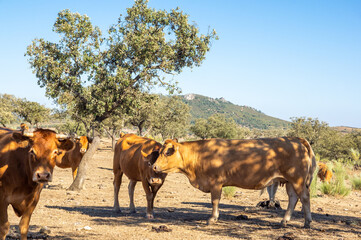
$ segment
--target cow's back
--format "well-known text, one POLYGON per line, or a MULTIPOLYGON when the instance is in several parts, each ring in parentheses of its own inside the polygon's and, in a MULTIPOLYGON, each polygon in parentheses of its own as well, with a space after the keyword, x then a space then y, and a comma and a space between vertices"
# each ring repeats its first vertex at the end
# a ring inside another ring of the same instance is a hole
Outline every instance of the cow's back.
MULTIPOLYGON (((237 140, 211 139, 202 141, 188 142, 184 143, 192 154, 197 153, 194 168, 195 175, 203 175, 209 177, 215 181, 224 182, 225 185, 235 185, 243 188, 254 189, 261 189, 268 179, 273 179, 278 177, 284 181, 288 181, 284 176, 289 176, 288 172, 292 169, 296 169, 300 173, 295 173, 293 177, 307 175, 309 169, 310 161, 308 150, 301 139, 297 138, 265 138, 263 139, 237 140)), ((194 159, 195 158, 184 156, 184 158, 194 159)))

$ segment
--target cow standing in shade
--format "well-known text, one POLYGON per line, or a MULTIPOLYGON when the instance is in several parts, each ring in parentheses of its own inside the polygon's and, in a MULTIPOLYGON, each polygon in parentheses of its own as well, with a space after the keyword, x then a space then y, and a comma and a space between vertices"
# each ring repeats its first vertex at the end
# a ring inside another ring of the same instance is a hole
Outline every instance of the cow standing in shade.
POLYGON ((123 174, 124 173, 129 179, 128 191, 130 202, 129 206, 131 214, 135 212, 134 197, 134 190, 137 182, 141 180, 144 191, 146 192, 147 204, 146 216, 149 220, 154 218, 153 210, 154 200, 158 191, 163 184, 167 174, 155 173, 152 169, 152 165, 158 157, 161 144, 153 140, 137 136, 133 134, 127 134, 125 135, 121 135, 121 139, 119 139, 115 147, 113 162, 114 182, 114 208, 116 211, 120 211, 119 206, 119 201, 118 196, 123 174))
POLYGON ((85 136, 84 136, 79 137, 75 142, 75 146, 73 150, 66 152, 61 153, 56 159, 56 166, 62 168, 71 168, 72 171, 73 181, 76 177, 78 168, 82 159, 84 155, 87 151, 89 147, 89 143, 91 143, 91 139, 85 136))
POLYGON ((195 141, 179 143, 172 140, 166 140, 160 151, 160 154, 153 166, 154 171, 166 173, 175 172, 180 172, 186 175, 193 186, 205 192, 210 192, 213 209, 211 218, 208 221, 209 224, 216 222, 219 215, 218 207, 223 186, 234 186, 242 188, 258 190, 271 185, 277 181, 281 183, 285 183, 289 199, 288 207, 284 217, 281 223, 285 226, 290 219, 299 198, 303 206, 305 221, 305 227, 309 227, 312 220, 310 208, 310 199, 309 188, 316 165, 314 154, 309 144, 306 140, 299 138, 285 138, 271 138, 247 140, 233 140, 215 139, 195 141))
POLYGON ((61 151, 67 151, 73 148, 74 143, 63 135, 58 135, 53 131, 45 129, 38 129, 32 133, 23 134, 17 131, 7 133, 0 136, 0 239, 5 239, 7 233, 9 229, 8 215, 7 211, 8 205, 12 205, 17 216, 21 217, 19 226, 22 240, 27 238, 28 229, 31 216, 38 202, 43 185, 45 183, 52 180, 52 174, 55 163, 55 159, 61 151))

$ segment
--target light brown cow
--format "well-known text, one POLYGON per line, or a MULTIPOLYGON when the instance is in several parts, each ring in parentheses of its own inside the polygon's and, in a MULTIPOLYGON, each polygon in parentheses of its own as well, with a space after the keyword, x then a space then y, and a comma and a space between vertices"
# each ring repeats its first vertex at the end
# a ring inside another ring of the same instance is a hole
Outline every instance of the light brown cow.
POLYGON ((323 183, 325 180, 326 182, 330 183, 332 176, 333 175, 331 171, 330 171, 325 163, 319 162, 318 165, 319 169, 317 175, 323 183))
POLYGON ((32 133, 24 135, 16 131, 1 135, 0 138, 0 239, 4 239, 9 229, 8 215, 7 212, 8 205, 12 205, 17 216, 21 217, 20 224, 21 239, 26 239, 29 226, 30 218, 38 202, 43 185, 45 183, 52 180, 52 174, 55 163, 55 159, 61 150, 66 151, 72 149, 74 144, 70 139, 60 139, 65 136, 59 136, 53 131, 45 129, 38 129, 32 133))
POLYGON ((223 186, 234 186, 249 189, 253 189, 258 190, 271 185, 276 181, 286 184, 289 201, 288 207, 284 217, 281 223, 285 226, 290 219, 297 201, 300 197, 303 206, 305 219, 305 227, 310 227, 311 218, 310 205, 309 189, 312 179, 312 174, 315 169, 316 165, 314 154, 309 144, 306 140, 298 138, 271 138, 247 140, 231 140, 215 139, 178 143, 168 139, 161 148, 159 156, 152 168, 157 172, 180 172, 185 174, 193 186, 205 192, 210 192, 213 209, 211 218, 208 221, 209 224, 217 221, 219 214, 218 206, 223 186))
POLYGON ((152 169, 152 165, 158 157, 161 144, 153 140, 137 136, 133 134, 127 134, 125 135, 121 135, 122 138, 116 143, 113 161, 114 183, 114 210, 120 211, 118 196, 123 173, 129 178, 128 192, 130 200, 129 208, 131 213, 135 213, 134 196, 134 190, 137 182, 141 181, 146 194, 147 202, 146 218, 150 219, 154 219, 153 210, 154 200, 158 191, 163 184, 167 174, 163 174, 155 173, 152 169))
POLYGON ((81 136, 80 138, 76 140, 74 149, 70 151, 61 153, 56 159, 56 166, 62 168, 71 168, 72 171, 73 181, 76 177, 78 168, 81 161, 84 155, 88 149, 89 147, 89 143, 91 143, 91 139, 85 136, 81 136))

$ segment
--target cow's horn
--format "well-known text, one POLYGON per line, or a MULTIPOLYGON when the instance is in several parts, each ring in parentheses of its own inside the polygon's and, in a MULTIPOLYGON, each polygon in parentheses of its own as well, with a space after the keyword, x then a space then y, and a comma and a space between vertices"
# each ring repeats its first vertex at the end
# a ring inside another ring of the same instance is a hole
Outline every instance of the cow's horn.
POLYGON ((56 134, 56 138, 64 139, 70 137, 68 135, 62 134, 56 134))
POLYGON ((33 137, 35 135, 33 134, 35 133, 31 132, 24 131, 23 136, 29 137, 33 137))

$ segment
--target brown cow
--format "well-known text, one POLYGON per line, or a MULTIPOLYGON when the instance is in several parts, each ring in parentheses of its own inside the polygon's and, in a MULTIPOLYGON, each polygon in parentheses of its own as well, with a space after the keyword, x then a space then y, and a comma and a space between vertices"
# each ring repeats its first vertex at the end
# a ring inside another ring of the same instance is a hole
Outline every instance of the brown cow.
POLYGON ((16 131, 1 135, 0 138, 0 239, 4 240, 9 228, 8 216, 7 211, 8 205, 12 205, 17 216, 22 217, 19 224, 21 236, 21 239, 26 239, 29 226, 30 218, 38 202, 43 185, 45 183, 52 180, 52 174, 55 163, 55 159, 61 150, 66 151, 72 149, 74 144, 71 140, 57 138, 65 136, 59 136, 53 131, 45 129, 37 129, 36 131, 24 135, 16 131))
POLYGON ((163 184, 167 174, 157 174, 152 169, 152 165, 158 157, 161 144, 153 140, 137 136, 133 134, 122 135, 122 138, 116 143, 113 162, 114 180, 114 209, 120 212, 118 196, 123 173, 129 178, 128 192, 130 200, 129 208, 131 213, 135 213, 134 196, 134 189, 137 182, 141 180, 147 199, 147 210, 146 216, 149 220, 154 218, 153 209, 154 200, 158 191, 163 184))
POLYGON ((325 163, 319 162, 318 165, 319 169, 317 175, 323 183, 325 180, 326 182, 330 183, 332 176, 333 175, 331 171, 330 171, 325 163))
POLYGON ((88 137, 84 136, 81 136, 80 138, 76 140, 74 149, 70 151, 61 153, 56 159, 56 166, 62 168, 72 168, 72 171, 73 181, 76 177, 78 168, 81 161, 84 155, 88 149, 89 147, 89 143, 91 143, 91 141, 88 137))
POLYGON ((211 218, 208 221, 209 224, 217 221, 219 214, 218 206, 223 186, 234 186, 249 189, 253 189, 258 190, 271 185, 276 181, 286 184, 289 201, 288 207, 282 223, 285 226, 290 219, 297 201, 300 197, 303 206, 305 219, 305 227, 310 227, 311 218, 310 205, 309 189, 312 179, 312 174, 315 169, 316 165, 314 154, 309 144, 306 140, 298 138, 271 138, 247 140, 231 140, 215 139, 178 143, 168 139, 161 148, 159 156, 152 168, 157 172, 180 172, 185 174, 193 186, 205 192, 210 192, 213 209, 211 218))

